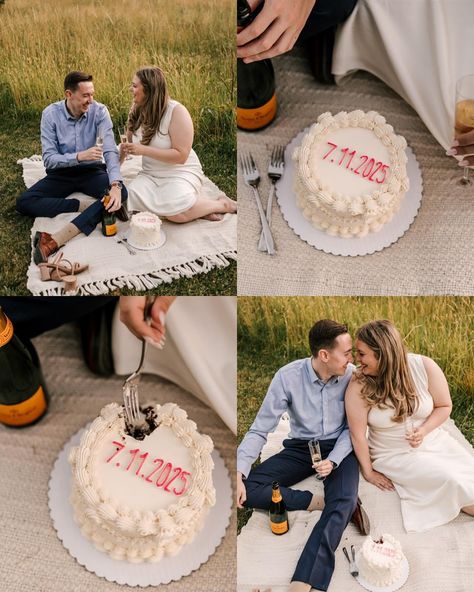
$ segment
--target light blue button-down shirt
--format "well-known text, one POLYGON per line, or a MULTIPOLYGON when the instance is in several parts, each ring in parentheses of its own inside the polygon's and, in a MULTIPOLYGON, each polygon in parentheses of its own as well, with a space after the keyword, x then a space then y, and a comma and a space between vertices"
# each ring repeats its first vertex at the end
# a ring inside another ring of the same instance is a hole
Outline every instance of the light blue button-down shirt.
POLYGON ((70 114, 66 107, 66 101, 62 100, 52 104, 45 108, 42 114, 41 125, 41 138, 44 164, 46 169, 56 169, 75 166, 85 166, 102 161, 77 161, 77 153, 90 148, 96 144, 97 133, 100 127, 104 139, 103 154, 110 182, 123 179, 120 172, 119 156, 113 133, 113 125, 107 107, 100 103, 93 101, 87 112, 77 119, 70 114))
POLYGON ((275 430, 283 413, 288 412, 290 419, 290 438, 309 439, 315 438, 323 440, 337 439, 334 447, 327 458, 338 465, 353 450, 345 414, 344 395, 353 373, 355 366, 349 363, 344 376, 330 378, 327 382, 321 380, 312 367, 311 358, 299 359, 281 368, 275 375, 270 385, 265 398, 255 420, 238 448, 237 455, 237 470, 247 477, 253 463, 258 457, 267 439, 267 435, 275 430))

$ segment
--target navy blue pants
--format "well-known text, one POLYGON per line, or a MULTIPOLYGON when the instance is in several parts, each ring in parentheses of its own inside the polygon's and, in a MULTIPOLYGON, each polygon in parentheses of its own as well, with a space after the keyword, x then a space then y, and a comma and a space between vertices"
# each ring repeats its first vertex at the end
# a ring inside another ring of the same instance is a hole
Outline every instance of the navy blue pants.
MULTIPOLYGON (((327 590, 334 570, 334 553, 341 539, 344 530, 349 522, 356 507, 359 478, 359 465, 352 451, 324 481, 324 489, 325 507, 304 548, 291 581, 305 582, 318 590, 327 590)), ((272 481, 278 481, 286 505, 289 510, 307 510, 313 495, 310 491, 293 490, 289 487, 311 475, 315 476, 308 447, 308 441, 300 439, 288 439, 283 442, 284 448, 281 452, 269 458, 251 471, 245 483, 247 496, 246 507, 268 510, 271 499, 272 481)), ((320 441, 323 460, 328 457, 337 440, 320 441)))
POLYGON ((358 0, 317 0, 317 1, 308 18, 298 38, 298 44, 303 43, 312 37, 324 31, 332 28, 345 21, 351 14, 358 0))
MULTIPOLYGON (((77 212, 79 208, 79 199, 64 199, 75 192, 81 192, 98 200, 81 213, 72 222, 78 229, 86 235, 90 234, 101 220, 103 207, 100 201, 109 185, 109 179, 104 163, 90 166, 77 166, 58 169, 46 170, 47 175, 23 193, 17 200, 17 211, 22 214, 34 217, 42 216, 47 217, 53 217, 61 213, 70 212, 77 212)), ((127 200, 128 194, 126 188, 122 186, 122 203, 127 200)))

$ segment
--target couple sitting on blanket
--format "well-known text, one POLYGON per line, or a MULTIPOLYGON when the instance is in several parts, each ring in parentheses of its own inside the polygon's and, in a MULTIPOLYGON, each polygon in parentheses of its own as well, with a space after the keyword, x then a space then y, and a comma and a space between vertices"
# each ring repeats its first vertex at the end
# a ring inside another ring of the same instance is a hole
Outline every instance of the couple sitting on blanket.
POLYGON ((237 502, 239 507, 268 509, 271 501, 272 481, 279 481, 283 498, 289 510, 321 510, 322 514, 309 537, 300 557, 289 588, 290 592, 306 592, 312 589, 327 591, 334 570, 335 552, 348 522, 352 520, 364 536, 370 533, 369 519, 358 498, 359 465, 365 479, 383 491, 396 490, 400 498, 404 527, 409 532, 421 532, 451 521, 461 510, 474 517, 474 458, 446 431, 438 427, 449 417, 452 406, 447 381, 440 367, 431 358, 406 352, 401 336, 393 324, 385 320, 369 322, 358 330, 356 336, 356 356, 359 366, 353 366, 352 341, 346 326, 331 320, 320 320, 309 331, 309 343, 312 357, 292 362, 279 370, 274 377, 255 420, 238 449, 237 502), (290 415, 290 436, 283 443, 283 450, 251 469, 265 442, 268 433, 274 431, 284 411, 290 415), (291 487, 315 472, 324 479, 324 497, 291 487), (313 466, 308 447, 308 440, 319 438, 323 460, 313 466))
POLYGON ((52 217, 64 212, 78 212, 78 216, 53 235, 43 232, 37 233, 34 243, 34 260, 36 264, 47 262, 48 258, 69 240, 81 233, 89 235, 101 220, 104 194, 109 190, 110 200, 104 208, 115 213, 120 220, 126 221, 128 216, 125 204, 127 197, 130 210, 150 211, 173 222, 182 223, 201 218, 219 221, 224 213, 235 213, 237 203, 223 195, 214 201, 199 193, 204 177, 200 162, 192 148, 193 138, 193 124, 187 109, 176 101, 169 98, 163 73, 158 67, 145 67, 136 72, 132 84, 133 102, 129 113, 126 130, 129 141, 121 144, 119 153, 115 144, 112 122, 106 106, 94 101, 94 86, 91 75, 76 71, 69 73, 64 80, 65 100, 50 104, 43 112, 41 122, 41 140, 46 177, 37 182, 17 199, 17 212, 34 217, 41 216, 52 217), (120 172, 120 164, 128 154, 143 156, 142 170, 126 190, 120 172), (64 199, 77 190, 97 200, 64 199), (103 140, 103 147, 99 146, 97 140, 100 136, 103 140))

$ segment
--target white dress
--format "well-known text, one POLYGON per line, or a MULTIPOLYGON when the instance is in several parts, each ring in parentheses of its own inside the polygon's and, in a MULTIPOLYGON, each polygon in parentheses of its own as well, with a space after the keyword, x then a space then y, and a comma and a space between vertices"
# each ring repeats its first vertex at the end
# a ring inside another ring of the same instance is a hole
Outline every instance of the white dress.
MULTIPOLYGON (((142 170, 128 187, 128 210, 148 211, 161 216, 172 216, 186 211, 194 205, 204 177, 199 159, 192 148, 185 164, 170 164, 146 156, 142 156, 142 170)), ((158 133, 153 137, 149 145, 154 148, 171 149, 171 139, 169 135, 169 128, 173 111, 178 102, 170 99, 166 110, 161 120, 158 133)), ((134 136, 134 142, 140 141, 142 136, 140 127, 134 136)))
MULTIPOLYGON (((368 439, 373 468, 382 473, 392 480, 401 500, 401 508, 404 525, 407 532, 422 532, 449 522, 458 515, 462 507, 474 505, 474 457, 442 427, 437 428, 425 437, 419 448, 411 448, 405 438, 405 423, 396 424, 391 420, 393 410, 374 407, 369 412, 368 418, 369 430, 368 439)), ((421 355, 408 354, 408 362, 416 388, 419 405, 413 416, 415 426, 420 425, 432 412, 434 405, 433 400, 428 390, 428 379, 421 355)))

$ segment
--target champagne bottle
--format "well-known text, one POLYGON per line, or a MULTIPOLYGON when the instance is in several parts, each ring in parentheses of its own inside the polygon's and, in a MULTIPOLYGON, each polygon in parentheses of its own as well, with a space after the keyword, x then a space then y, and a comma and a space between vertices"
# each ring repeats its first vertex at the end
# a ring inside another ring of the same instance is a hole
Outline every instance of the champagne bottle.
POLYGON ((26 347, 14 333, 14 329, 12 323, 0 308, 0 422, 6 425, 14 427, 21 427, 33 423, 39 419, 47 412, 48 398, 37 356, 33 357, 26 347))
POLYGON ((279 535, 285 534, 289 530, 289 526, 287 510, 280 491, 279 483, 275 481, 272 485, 272 499, 269 510, 270 524, 271 529, 274 534, 279 535))
MULTIPOLYGON (((254 131, 262 129, 274 120, 277 110, 277 102, 275 92, 275 76, 271 61, 267 59, 245 64, 242 59, 237 59, 237 126, 243 130, 254 131)), ((238 0, 237 11, 237 20, 238 32, 251 23, 256 13, 251 13, 247 0, 238 0)))
POLYGON ((114 212, 107 211, 105 208, 108 204, 110 200, 110 196, 108 190, 104 195, 104 199, 103 204, 104 208, 102 214, 102 232, 104 236, 113 236, 117 233, 116 216, 114 212))

